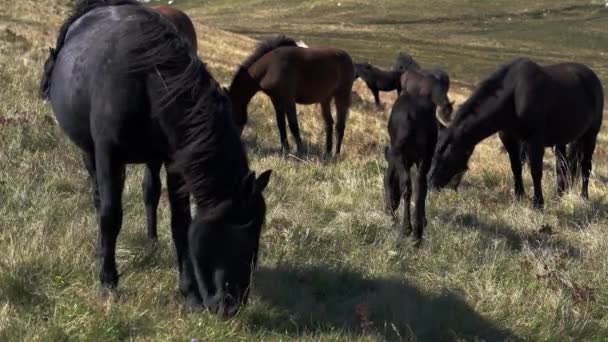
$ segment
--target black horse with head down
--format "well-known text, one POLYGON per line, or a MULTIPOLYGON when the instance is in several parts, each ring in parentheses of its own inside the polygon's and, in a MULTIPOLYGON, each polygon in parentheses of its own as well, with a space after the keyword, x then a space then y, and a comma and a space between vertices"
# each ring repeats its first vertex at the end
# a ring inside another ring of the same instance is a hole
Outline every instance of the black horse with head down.
POLYGON ((588 184, 597 137, 602 124, 604 99, 602 85, 596 74, 586 66, 575 63, 563 63, 545 66, 541 66, 528 59, 520 58, 505 64, 485 80, 464 104, 456 111, 451 119, 439 116, 438 119, 448 126, 446 133, 440 136, 429 177, 431 185, 437 188, 445 186, 453 176, 466 170, 468 161, 477 143, 496 132, 500 132, 500 137, 508 152, 515 181, 515 192, 518 197, 524 196, 520 142, 525 145, 534 186, 534 207, 541 209, 544 204, 541 183, 544 148, 555 146, 556 158, 557 190, 560 195, 566 190, 569 180, 566 174, 570 169, 570 181, 576 176, 578 168, 582 168, 582 197, 588 198, 588 184), (566 144, 570 144, 567 154, 566 144))
POLYGON ((270 171, 265 172, 257 179, 251 170, 237 129, 232 121, 230 100, 193 52, 189 44, 168 21, 155 12, 131 0, 90 0, 77 2, 72 13, 62 25, 56 45, 45 63, 40 94, 49 99, 59 124, 67 135, 82 151, 87 168, 94 180, 99 229, 97 252, 101 268, 100 281, 105 289, 114 289, 119 281, 115 259, 116 242, 122 223, 121 197, 125 178, 125 165, 133 163, 168 162, 167 184, 172 215, 171 226, 177 253, 180 287, 189 305, 204 305, 214 312, 229 316, 234 315, 247 299, 252 268, 256 261, 260 234, 266 210, 262 192, 269 181, 270 171), (196 216, 191 221, 189 193, 196 203, 196 216))

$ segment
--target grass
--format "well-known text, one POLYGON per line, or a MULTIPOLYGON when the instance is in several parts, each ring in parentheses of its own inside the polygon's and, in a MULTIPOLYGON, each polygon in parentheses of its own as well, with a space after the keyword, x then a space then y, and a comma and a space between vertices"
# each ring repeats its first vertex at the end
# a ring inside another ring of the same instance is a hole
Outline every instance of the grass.
MULTIPOLYGON (((234 319, 225 322, 209 314, 185 314, 176 287, 175 259, 169 231, 167 200, 163 193, 159 215, 159 243, 151 244, 145 237, 145 221, 141 190, 142 166, 130 166, 124 196, 124 222, 118 245, 118 263, 121 280, 118 298, 100 300, 93 254, 96 231, 89 184, 78 153, 56 125, 49 107, 36 99, 37 82, 47 47, 52 45, 68 1, 52 0, 45 4, 30 0, 4 5, 0 12, 0 206, 0 341, 47 340, 211 340, 399 340, 604 340, 608 334, 608 185, 608 134, 603 130, 597 148, 588 202, 581 200, 575 191, 561 199, 556 198, 552 154, 547 153, 544 187, 547 209, 542 214, 533 210, 530 201, 513 202, 511 175, 506 156, 500 152, 498 141, 494 136, 477 147, 460 192, 446 191, 429 196, 427 240, 421 250, 393 247, 389 219, 382 211, 382 174, 385 166, 382 149, 386 141, 385 127, 388 113, 374 111, 370 95, 359 80, 355 85, 356 96, 348 123, 342 158, 325 162, 319 155, 325 137, 317 106, 299 106, 300 125, 310 153, 301 160, 277 154, 279 142, 270 102, 259 95, 250 106, 250 123, 244 133, 254 170, 275 169, 266 197, 269 210, 261 244, 260 267, 256 273, 250 305, 234 319)), ((253 39, 200 24, 211 18, 228 18, 225 13, 248 10, 245 1, 239 9, 214 0, 205 3, 209 11, 192 8, 200 40, 199 53, 218 80, 227 84, 236 66, 253 47, 253 39)), ((280 8, 272 1, 255 1, 266 8, 270 19, 279 16, 297 28, 306 20, 295 10, 321 3, 285 1, 280 8)), ((359 21, 374 21, 349 2, 344 2, 359 21)), ((446 13, 475 16, 474 9, 446 7, 446 13)), ((261 12, 252 12, 251 28, 261 27, 261 12)), ((468 93, 456 86, 451 96, 461 102, 468 93)), ((520 11, 523 2, 512 1, 503 11, 520 11)), ((494 2, 470 1, 493 10, 494 2)), ((571 52, 573 56, 590 57, 584 49, 571 52)), ((527 192, 531 194, 531 179, 526 175, 527 192)), ((372 34, 378 25, 360 29, 372 34)), ((385 7, 392 8, 397 2, 387 1, 385 7)), ((407 2, 413 6, 427 6, 420 2, 407 2)))

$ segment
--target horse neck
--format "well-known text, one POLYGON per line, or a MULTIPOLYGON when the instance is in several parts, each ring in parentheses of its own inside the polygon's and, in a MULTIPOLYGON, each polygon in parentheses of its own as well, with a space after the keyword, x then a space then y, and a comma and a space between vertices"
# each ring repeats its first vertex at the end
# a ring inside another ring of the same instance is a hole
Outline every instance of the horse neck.
POLYGON ((462 131, 461 135, 467 145, 473 146, 505 127, 511 120, 512 115, 514 111, 512 97, 510 93, 506 94, 502 94, 500 98, 496 99, 491 97, 484 102, 477 106, 476 110, 468 112, 466 116, 460 118, 456 118, 455 126, 462 131))
POLYGON ((253 77, 249 70, 245 68, 240 68, 237 73, 230 87, 231 91, 233 95, 232 101, 238 104, 242 105, 247 106, 253 96, 260 90, 259 79, 258 77, 253 77))

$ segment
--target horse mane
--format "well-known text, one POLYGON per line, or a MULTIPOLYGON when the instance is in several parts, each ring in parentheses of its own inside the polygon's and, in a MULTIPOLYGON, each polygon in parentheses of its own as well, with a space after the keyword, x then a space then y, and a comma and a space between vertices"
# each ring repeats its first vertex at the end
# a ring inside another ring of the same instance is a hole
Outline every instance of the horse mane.
POLYGON ((290 46, 294 47, 298 46, 295 40, 286 36, 281 34, 261 41, 258 43, 253 53, 248 57, 245 60, 241 65, 242 68, 248 68, 252 65, 265 54, 280 47, 290 46))
POLYGON ((77 0, 68 16, 61 25, 55 46, 55 48, 49 48, 49 55, 44 64, 43 71, 39 87, 39 95, 43 100, 48 100, 51 84, 50 80, 56 59, 58 53, 64 45, 66 36, 69 29, 72 24, 81 17, 95 8, 109 6, 132 5, 140 5, 140 3, 134 0, 77 0))
POLYGON ((183 174, 186 189, 194 196, 197 205, 209 208, 233 194, 234 190, 249 169, 246 155, 231 115, 231 104, 228 97, 208 71, 205 65, 192 51, 188 41, 174 29, 174 27, 159 14, 152 11, 145 11, 147 18, 140 25, 140 31, 130 44, 127 53, 129 63, 128 72, 158 75, 161 82, 153 91, 164 95, 158 99, 162 107, 167 108, 179 102, 181 112, 162 111, 158 115, 158 119, 175 152, 171 168, 183 174))
POLYGON ((524 61, 530 61, 525 58, 517 58, 505 64, 504 64, 483 81, 480 84, 471 96, 459 107, 458 111, 454 114, 454 118, 461 115, 464 113, 472 112, 474 107, 484 99, 495 94, 496 92, 504 87, 503 81, 508 72, 512 69, 513 66, 524 61))

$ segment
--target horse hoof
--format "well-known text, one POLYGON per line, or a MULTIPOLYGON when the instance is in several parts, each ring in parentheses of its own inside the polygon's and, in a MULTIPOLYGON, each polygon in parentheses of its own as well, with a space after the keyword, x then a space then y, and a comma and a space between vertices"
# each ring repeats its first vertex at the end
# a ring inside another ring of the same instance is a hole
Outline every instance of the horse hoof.
POLYGON ((101 289, 99 291, 98 295, 100 299, 104 300, 108 300, 117 299, 119 296, 118 292, 116 288, 117 287, 102 285, 101 289))
POLYGON ((423 239, 424 238, 420 237, 411 236, 409 243, 413 248, 418 249, 421 247, 422 247, 423 239))

